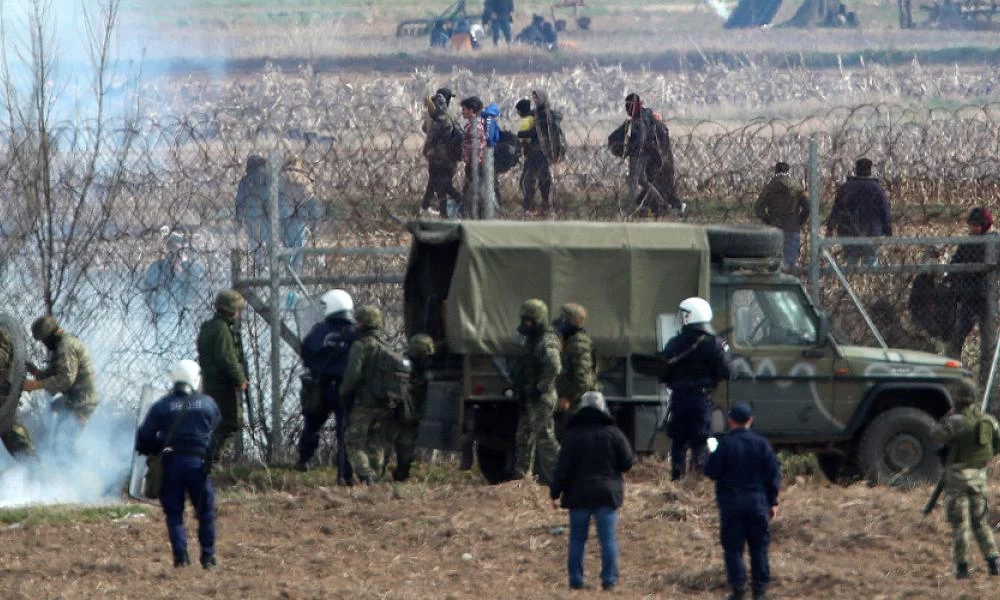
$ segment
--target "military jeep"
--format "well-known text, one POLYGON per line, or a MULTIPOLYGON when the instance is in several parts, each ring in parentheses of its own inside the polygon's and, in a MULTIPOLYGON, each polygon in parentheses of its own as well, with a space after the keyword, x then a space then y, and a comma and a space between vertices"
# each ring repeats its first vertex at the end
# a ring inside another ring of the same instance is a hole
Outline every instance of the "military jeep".
POLYGON ((519 404, 509 391, 508 361, 523 351, 515 336, 520 304, 529 297, 542 298, 553 312, 566 301, 581 302, 589 311, 587 328, 594 341, 598 379, 619 426, 638 452, 652 452, 659 425, 669 407, 669 392, 654 376, 640 372, 631 354, 658 352, 675 330, 674 312, 682 299, 696 295, 710 299, 714 313, 713 328, 729 341, 734 376, 715 390, 713 428, 722 434, 725 409, 740 399, 754 406, 755 428, 778 448, 817 453, 822 470, 832 479, 855 472, 876 481, 902 483, 935 479, 941 467, 929 434, 934 423, 952 407, 950 391, 960 379, 971 376, 957 360, 923 352, 842 345, 832 336, 830 318, 813 304, 797 278, 779 271, 783 234, 774 228, 653 223, 439 221, 411 223, 413 238, 404 286, 406 332, 430 334, 440 345, 432 363, 427 412, 421 426, 419 443, 427 447, 454 450, 474 443, 480 470, 490 483, 510 477, 519 404))

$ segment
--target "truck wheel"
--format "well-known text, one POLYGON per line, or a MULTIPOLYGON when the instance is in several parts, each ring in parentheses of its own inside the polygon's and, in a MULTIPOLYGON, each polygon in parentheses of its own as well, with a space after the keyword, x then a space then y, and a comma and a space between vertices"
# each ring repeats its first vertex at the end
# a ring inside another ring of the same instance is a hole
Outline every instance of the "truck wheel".
POLYGON ((483 444, 477 444, 476 454, 481 473, 489 484, 494 485, 508 481, 512 478, 512 473, 509 467, 509 452, 502 450, 491 448, 483 444))
POLYGON ((714 256, 736 258, 781 258, 783 254, 783 234, 779 229, 761 225, 711 225, 706 228, 711 254, 714 256))
POLYGON ((907 487, 937 480, 941 467, 940 460, 935 451, 936 445, 929 437, 936 422, 931 415, 912 407, 901 407, 892 409, 880 415, 870 423, 862 435, 858 450, 859 461, 869 481, 907 487))
POLYGON ((7 313, 0 313, 0 335, 5 335, 10 342, 11 362, 9 377, 10 386, 4 395, 0 396, 0 434, 5 434, 10 431, 14 423, 26 372, 25 363, 26 356, 25 341, 21 324, 7 313))

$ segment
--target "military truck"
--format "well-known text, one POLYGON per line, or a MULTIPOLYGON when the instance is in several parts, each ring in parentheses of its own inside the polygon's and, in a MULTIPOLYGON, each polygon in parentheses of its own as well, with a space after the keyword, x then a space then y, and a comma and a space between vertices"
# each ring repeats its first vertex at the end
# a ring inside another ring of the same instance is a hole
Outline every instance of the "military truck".
POLYGON ((674 312, 682 299, 696 295, 709 299, 714 311, 713 328, 730 343, 734 377, 714 391, 713 429, 722 433, 724 410, 740 399, 754 406, 755 428, 778 448, 817 453, 821 468, 832 478, 852 471, 878 481, 904 482, 936 478, 941 464, 929 435, 933 424, 951 408, 951 390, 960 379, 971 376, 955 359, 914 351, 844 345, 832 336, 830 318, 811 302, 797 278, 780 271, 782 232, 766 227, 707 226, 670 223, 522 222, 509 221, 443 222, 411 223, 413 238, 404 286, 406 334, 428 333, 440 346, 432 364, 428 409, 420 431, 420 443, 428 447, 454 450, 474 440, 480 470, 490 483, 509 478, 519 409, 507 375, 510 360, 523 351, 514 334, 521 302, 530 297, 546 300, 553 313, 566 301, 577 301, 589 309, 588 331, 594 339, 598 377, 615 418, 637 451, 652 452, 655 435, 669 405, 669 391, 652 376, 639 372, 632 354, 658 352, 675 330, 674 312))

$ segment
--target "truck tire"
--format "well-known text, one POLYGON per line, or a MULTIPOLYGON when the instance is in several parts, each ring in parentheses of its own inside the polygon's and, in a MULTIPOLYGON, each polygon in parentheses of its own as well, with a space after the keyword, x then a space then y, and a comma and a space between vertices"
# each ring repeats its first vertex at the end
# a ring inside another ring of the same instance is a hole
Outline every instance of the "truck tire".
POLYGON ((858 449, 858 457, 865 474, 870 482, 906 487, 934 481, 938 478, 941 468, 941 462, 936 452, 937 444, 931 440, 931 432, 935 424, 934 418, 926 412, 910 407, 900 407, 886 411, 873 420, 863 432, 858 449))
POLYGON ((718 257, 739 258, 781 258, 783 254, 784 235, 778 228, 760 225, 710 225, 706 228, 711 254, 718 257))
POLYGON ((26 372, 25 363, 26 355, 24 335, 20 323, 7 313, 0 313, 0 331, 7 336, 11 347, 11 363, 8 378, 10 382, 10 386, 0 398, 0 434, 7 434, 14 425, 20 397, 26 372))

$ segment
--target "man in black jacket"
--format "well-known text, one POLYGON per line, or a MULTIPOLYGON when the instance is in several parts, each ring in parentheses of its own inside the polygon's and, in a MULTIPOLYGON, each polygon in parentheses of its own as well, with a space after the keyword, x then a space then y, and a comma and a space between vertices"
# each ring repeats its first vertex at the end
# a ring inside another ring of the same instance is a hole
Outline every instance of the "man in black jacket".
POLYGON ((733 591, 728 598, 732 600, 742 599, 745 593, 746 575, 743 559, 744 544, 749 546, 752 576, 752 593, 755 600, 765 598, 770 577, 768 559, 769 521, 776 516, 781 478, 779 463, 772 448, 765 438, 751 431, 752 417, 751 406, 738 401, 730 409, 728 416, 728 432, 705 465, 705 473, 716 482, 716 497, 720 512, 720 537, 723 548, 727 579, 733 591))
POLYGON ((492 31, 494 46, 498 45, 501 31, 507 44, 510 45, 512 36, 511 31, 512 14, 514 10, 513 0, 485 0, 482 19, 483 25, 490 24, 492 31))
MULTIPOLYGON (((987 297, 988 286, 986 273, 982 272, 949 273, 946 281, 957 302, 957 320, 948 341, 947 356, 961 358, 965 339, 978 321, 980 328, 987 322, 986 318, 988 314, 987 297)), ((993 223, 992 213, 986 207, 976 207, 971 210, 967 219, 968 234, 971 236, 996 235, 989 232, 993 223)), ((974 264, 986 262, 987 243, 966 243, 959 246, 950 264, 974 264)))
POLYGON ((633 454, 627 440, 608 412, 604 397, 600 392, 592 391, 583 395, 580 408, 569 421, 564 443, 560 451, 555 475, 550 485, 550 495, 554 509, 561 507, 569 509, 569 524, 570 532, 568 565, 570 589, 584 589, 583 557, 591 516, 595 519, 601 547, 602 568, 601 572, 602 590, 613 590, 618 579, 616 534, 617 510, 623 503, 623 474, 633 466, 633 454))

